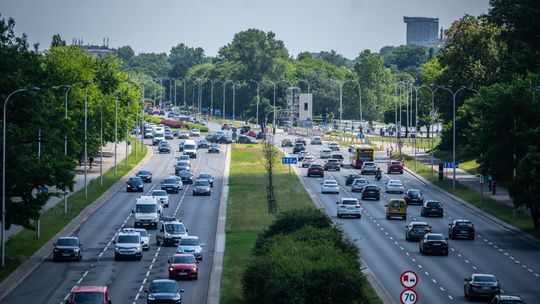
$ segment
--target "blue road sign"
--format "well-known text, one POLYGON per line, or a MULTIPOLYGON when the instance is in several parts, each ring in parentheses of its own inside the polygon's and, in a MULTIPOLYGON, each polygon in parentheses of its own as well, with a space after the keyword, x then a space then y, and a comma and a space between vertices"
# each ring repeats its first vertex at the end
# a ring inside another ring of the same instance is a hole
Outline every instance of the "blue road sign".
POLYGON ((457 168, 459 167, 459 163, 456 162, 453 166, 453 162, 444 162, 444 168, 455 168, 453 167, 457 168))
POLYGON ((296 158, 298 157, 282 157, 282 164, 297 164, 298 159, 296 158))
POLYGON ((364 139, 365 137, 365 135, 363 133, 359 133, 358 136, 359 139, 364 139))
POLYGON ((221 116, 222 112, 221 113, 221 109, 217 108, 215 109, 214 110, 214 115, 217 116, 221 116))
POLYGON ((49 192, 49 188, 47 186, 43 186, 42 188, 41 186, 41 192, 46 194, 47 193, 49 192))

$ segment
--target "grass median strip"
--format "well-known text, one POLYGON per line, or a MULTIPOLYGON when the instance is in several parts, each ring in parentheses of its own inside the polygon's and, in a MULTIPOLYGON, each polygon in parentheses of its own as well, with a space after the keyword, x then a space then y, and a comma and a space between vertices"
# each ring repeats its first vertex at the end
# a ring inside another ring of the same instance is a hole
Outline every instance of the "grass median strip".
MULTIPOLYGON (((243 298, 241 278, 246 266, 252 258, 252 250, 259 233, 269 226, 275 218, 274 214, 269 214, 266 201, 267 176, 262 155, 262 145, 241 145, 237 144, 232 147, 231 163, 229 179, 229 191, 226 226, 226 244, 221 285, 221 296, 220 303, 229 304, 245 303, 243 298)), ((275 194, 278 206, 278 212, 296 208, 315 207, 296 174, 291 169, 291 176, 287 166, 279 163, 274 168, 274 176, 275 194)), ((370 303, 381 303, 371 286, 366 286, 366 294, 370 294, 370 303)))
MULTIPOLYGON (((85 192, 84 188, 73 194, 68 197, 68 213, 64 215, 64 203, 59 203, 42 214, 41 219, 41 235, 40 239, 36 239, 36 232, 28 229, 25 229, 11 238, 6 243, 6 267, 0 269, 0 283, 8 276, 20 265, 30 257, 77 216, 83 210, 92 203, 139 163, 145 156, 147 151, 146 146, 142 153, 139 152, 136 159, 134 149, 130 152, 128 166, 125 166, 125 161, 119 162, 117 166, 117 177, 114 176, 114 167, 111 167, 103 176, 103 187, 101 187, 99 178, 92 180, 88 185, 88 198, 85 198, 85 192)), ((140 147, 140 141, 131 138, 132 144, 139 143, 134 147, 140 147)))

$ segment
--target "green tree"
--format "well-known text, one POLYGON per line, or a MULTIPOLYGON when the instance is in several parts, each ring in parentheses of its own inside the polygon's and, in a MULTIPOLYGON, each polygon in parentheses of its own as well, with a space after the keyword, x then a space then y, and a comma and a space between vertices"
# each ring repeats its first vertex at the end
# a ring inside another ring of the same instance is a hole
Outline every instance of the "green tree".
POLYGON ((167 54, 163 53, 142 53, 132 57, 127 68, 128 71, 140 71, 148 75, 153 78, 164 77, 162 76, 168 75, 171 68, 168 58, 167 54))
POLYGON ((415 45, 402 45, 395 48, 388 52, 384 56, 384 65, 388 67, 392 66, 396 66, 397 69, 401 71, 410 68, 417 68, 427 61, 428 51, 426 47, 415 45))
POLYGON ((53 36, 51 44, 51 47, 66 46, 66 44, 65 40, 63 40, 59 34, 57 34, 53 36))
POLYGON ((131 46, 127 45, 128 46, 123 46, 118 48, 115 53, 116 53, 117 57, 127 64, 128 64, 131 59, 135 56, 135 53, 131 46))
POLYGON ((171 69, 169 73, 169 77, 180 78, 184 78, 190 68, 203 63, 205 58, 204 51, 201 47, 195 48, 189 47, 182 43, 172 48, 168 60, 171 66, 171 69))

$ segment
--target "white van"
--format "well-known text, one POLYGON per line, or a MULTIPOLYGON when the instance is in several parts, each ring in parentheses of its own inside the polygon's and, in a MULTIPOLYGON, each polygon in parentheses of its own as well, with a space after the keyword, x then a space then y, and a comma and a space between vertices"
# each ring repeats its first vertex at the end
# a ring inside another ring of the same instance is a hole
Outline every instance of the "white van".
POLYGON ((136 205, 134 210, 131 211, 135 214, 134 228, 147 227, 150 229, 157 229, 157 225, 162 213, 162 206, 160 202, 159 198, 152 196, 140 196, 136 201, 136 205))
POLYGON ((197 156, 197 145, 195 141, 190 139, 186 139, 183 146, 183 151, 184 155, 187 155, 191 157, 189 158, 196 158, 197 156))

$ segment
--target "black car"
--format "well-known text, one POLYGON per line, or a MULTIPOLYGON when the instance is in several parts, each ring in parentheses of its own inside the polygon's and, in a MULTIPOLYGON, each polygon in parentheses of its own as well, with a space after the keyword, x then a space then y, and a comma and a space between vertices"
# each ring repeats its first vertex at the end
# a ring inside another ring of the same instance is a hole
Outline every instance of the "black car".
POLYGON ((426 201, 425 201, 421 209, 421 216, 425 217, 430 216, 443 217, 443 204, 437 201, 428 200, 426 201))
POLYGON ((449 248, 447 239, 441 234, 435 233, 426 233, 420 242, 419 247, 420 253, 424 255, 429 253, 436 254, 448 255, 449 248))
POLYGON ((345 182, 346 186, 350 186, 356 178, 360 178, 361 176, 359 174, 355 173, 350 173, 346 175, 346 180, 345 182))
POLYGON ((305 145, 302 143, 296 143, 293 148, 293 152, 294 154, 298 153, 302 151, 305 151, 305 145))
POLYGON ((215 143, 214 143, 210 144, 210 145, 208 149, 208 153, 218 153, 220 152, 220 148, 219 144, 215 143))
POLYGON ((163 141, 159 143, 158 151, 160 154, 163 153, 171 153, 171 147, 169 143, 165 141, 163 141))
POLYGON ((208 142, 213 143, 217 142, 217 140, 220 134, 214 133, 210 134, 207 134, 205 137, 205 138, 208 142))
POLYGON ((144 190, 144 184, 142 178, 136 176, 128 179, 127 183, 126 191, 128 192, 132 191, 143 192, 144 190))
POLYGON ((251 129, 252 128, 248 125, 245 125, 241 127, 240 130, 240 134, 244 134, 250 131, 251 129))
POLYGON ((378 186, 374 185, 366 185, 364 188, 363 192, 362 190, 361 198, 362 200, 366 200, 372 198, 378 201, 380 200, 380 190, 378 186))
POLYGON ((340 164, 339 160, 331 159, 325 163, 324 168, 325 171, 333 170, 340 171, 340 164))
POLYGON ((237 140, 238 143, 247 144, 257 144, 258 142, 259 141, 255 138, 250 136, 242 135, 240 135, 237 140))
POLYGON ((427 233, 431 233, 431 226, 427 225, 429 224, 425 222, 411 222, 410 224, 405 226, 406 230, 405 231, 405 239, 409 241, 418 241, 422 239, 427 233))
POLYGON ((202 174, 201 172, 197 178, 197 180, 207 180, 209 183, 210 187, 213 187, 214 183, 214 179, 212 175, 209 173, 205 173, 203 172, 202 174))
POLYGON ((218 137, 217 142, 217 143, 222 144, 230 144, 232 143, 232 139, 231 136, 224 134, 226 135, 222 135, 218 137))
POLYGON ((199 140, 197 144, 197 147, 200 148, 209 148, 210 144, 206 139, 202 139, 204 140, 199 140))
POLYGON ((145 170, 141 170, 135 175, 142 179, 144 183, 151 183, 152 181, 152 175, 151 171, 145 170))
POLYGON ((182 179, 183 184, 192 184, 193 182, 193 175, 188 171, 182 170, 184 171, 180 171, 176 174, 182 179))
POLYGON ((152 281, 148 289, 144 291, 147 293, 147 304, 167 303, 178 304, 182 303, 182 294, 185 290, 180 289, 176 281, 168 279, 157 279, 152 281))
POLYGON ((410 189, 405 192, 404 199, 406 201, 407 205, 414 205, 412 204, 422 205, 424 201, 423 195, 421 191, 417 189, 410 189))
POLYGON ((74 260, 81 261, 82 257, 82 245, 77 237, 61 237, 52 245, 54 246, 53 253, 53 261, 66 260, 74 260))
POLYGON ((161 181, 161 190, 165 190, 168 193, 179 193, 180 189, 180 186, 177 181, 176 178, 172 177, 168 178, 166 178, 161 181))
POLYGON ((465 238, 473 240, 475 239, 475 227, 469 220, 457 219, 453 221, 454 222, 447 224, 449 225, 448 232, 448 237, 451 239, 461 238, 465 238))
POLYGON ((500 285, 498 279, 494 275, 488 274, 473 274, 468 277, 464 279, 464 294, 465 298, 470 299, 477 297, 482 297, 490 299, 494 297, 495 295, 500 294, 501 290, 500 285))

